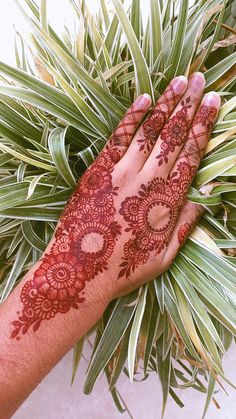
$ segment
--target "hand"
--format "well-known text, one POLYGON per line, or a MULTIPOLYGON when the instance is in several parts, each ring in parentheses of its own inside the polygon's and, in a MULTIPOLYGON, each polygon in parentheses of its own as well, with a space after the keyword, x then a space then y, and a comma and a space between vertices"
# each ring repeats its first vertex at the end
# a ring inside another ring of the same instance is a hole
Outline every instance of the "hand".
POLYGON ((163 272, 168 268, 202 211, 202 207, 186 201, 187 192, 202 157, 220 106, 220 98, 215 92, 209 93, 202 99, 206 81, 201 73, 196 73, 188 80, 182 76, 176 78, 172 81, 143 124, 140 126, 151 104, 149 95, 141 95, 129 109, 119 125, 96 160, 84 174, 62 215, 53 240, 43 257, 31 280, 27 281, 22 289, 21 298, 23 309, 17 320, 13 322, 12 338, 25 333, 31 325, 35 332, 43 320, 87 304, 95 294, 109 300, 130 291, 163 272))

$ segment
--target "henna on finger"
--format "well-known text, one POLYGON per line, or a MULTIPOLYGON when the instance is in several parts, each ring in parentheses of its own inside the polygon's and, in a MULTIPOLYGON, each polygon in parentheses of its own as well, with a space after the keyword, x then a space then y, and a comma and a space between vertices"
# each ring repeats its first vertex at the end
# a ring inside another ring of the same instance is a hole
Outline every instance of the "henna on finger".
POLYGON ((146 120, 143 125, 143 130, 142 135, 137 141, 140 146, 138 151, 150 152, 155 144, 160 132, 170 115, 173 110, 179 101, 184 88, 186 86, 185 79, 181 77, 179 83, 172 81, 166 89, 154 108, 146 120))
POLYGON ((191 126, 188 138, 185 145, 183 149, 180 153, 177 160, 181 160, 183 159, 189 162, 189 164, 196 163, 194 164, 199 164, 201 158, 203 157, 207 142, 212 129, 218 112, 217 103, 219 99, 218 95, 215 96, 216 103, 214 103, 214 106, 209 105, 208 99, 212 97, 212 93, 209 93, 205 98, 198 110, 196 114, 193 122, 191 126))
POLYGON ((177 254, 181 248, 185 243, 187 239, 194 229, 198 222, 202 214, 204 213, 205 209, 202 205, 198 204, 188 201, 186 201, 180 213, 178 221, 176 225, 169 243, 163 255, 162 260, 163 265, 168 267, 173 261, 177 254))
POLYGON ((143 168, 144 173, 151 172, 156 173, 157 169, 162 177, 167 177, 181 150, 187 140, 189 132, 194 116, 196 113, 201 100, 205 84, 204 76, 200 73, 196 73, 189 79, 188 87, 185 93, 161 131, 157 141, 152 151, 143 168))
POLYGON ((139 96, 136 100, 130 107, 118 125, 116 129, 110 137, 107 144, 108 144, 109 148, 114 147, 119 147, 121 156, 123 155, 129 146, 136 130, 138 126, 143 119, 148 109, 151 104, 151 99, 148 94, 144 94, 139 96))
POLYGON ((180 246, 182 247, 185 242, 191 231, 194 226, 195 225, 192 225, 188 222, 184 222, 179 228, 177 234, 178 241, 180 246))
POLYGON ((158 166, 160 166, 164 163, 168 163, 168 154, 175 152, 176 147, 181 147, 185 143, 187 139, 190 126, 190 120, 188 114, 188 109, 192 107, 192 105, 190 102, 190 97, 186 97, 188 98, 181 100, 181 108, 169 121, 161 132, 160 137, 162 141, 160 147, 160 152, 156 157, 158 160, 158 166))
MULTIPOLYGON (((173 168, 173 173, 177 170, 180 163, 186 163, 190 165, 196 165, 198 168, 201 158, 202 158, 214 124, 217 116, 220 105, 220 96, 214 92, 209 92, 204 98, 194 118, 190 131, 188 139, 183 148, 173 168)), ((170 239, 170 243, 163 257, 163 262, 169 264, 171 260, 175 257, 179 249, 185 242, 187 238, 193 229, 204 210, 203 206, 187 201, 184 205, 181 211, 178 222, 171 238, 170 239)), ((189 187, 190 185, 193 179, 190 179, 189 187)))
POLYGON ((138 140, 137 138, 138 149, 146 154, 146 153, 150 153, 154 146, 163 127, 181 98, 185 91, 187 87, 187 79, 183 76, 179 76, 174 79, 165 90, 157 102, 157 103, 143 124, 140 130, 140 134, 138 140))
MULTIPOLYGON (((172 169, 173 172, 176 171, 178 166, 180 162, 186 162, 190 165, 194 165, 198 167, 203 156, 214 124, 217 116, 220 105, 220 98, 218 94, 210 92, 205 96, 200 105, 198 109, 192 122, 187 140, 184 145, 175 162, 172 169)), ((190 179, 190 183, 193 181, 190 179)))

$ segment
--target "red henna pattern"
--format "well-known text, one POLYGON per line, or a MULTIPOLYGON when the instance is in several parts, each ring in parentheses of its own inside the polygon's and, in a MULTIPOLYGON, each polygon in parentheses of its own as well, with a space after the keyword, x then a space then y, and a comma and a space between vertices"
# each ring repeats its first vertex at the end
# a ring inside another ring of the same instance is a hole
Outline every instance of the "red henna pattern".
POLYGON ((35 272, 32 280, 26 282, 21 293, 21 300, 23 304, 23 311, 13 323, 14 329, 10 337, 19 338, 20 331, 24 335, 31 325, 36 332, 42 320, 53 318, 58 313, 66 313, 72 308, 77 309, 79 304, 85 301, 82 292, 85 287, 86 282, 91 280, 99 273, 107 269, 107 262, 113 251, 118 236, 121 232, 120 226, 114 219, 115 212, 114 205, 114 197, 117 193, 117 187, 113 187, 111 174, 112 170, 114 151, 110 154, 110 150, 108 146, 94 164, 86 171, 62 216, 60 225, 55 234, 56 239, 49 254, 45 255, 40 266, 35 272))
POLYGON ((159 154, 156 158, 159 160, 158 163, 159 166, 163 164, 163 162, 168 163, 168 157, 167 157, 169 153, 173 153, 176 147, 179 147, 185 143, 187 139, 190 125, 188 115, 188 109, 192 106, 190 103, 190 97, 185 98, 187 99, 181 101, 181 109, 174 114, 167 123, 164 127, 161 133, 160 137, 162 141, 160 146, 161 150, 159 154))
POLYGON ((32 325, 33 332, 38 329, 42 321, 55 317, 57 313, 66 313, 72 308, 77 309, 84 300, 83 291, 87 282, 93 280, 98 273, 107 270, 107 262, 113 252, 117 238, 121 233, 121 227, 114 218, 115 214, 114 199, 119 188, 112 185, 112 175, 113 167, 121 158, 123 147, 126 147, 131 136, 131 126, 137 126, 136 113, 145 113, 141 110, 136 111, 131 107, 104 149, 90 168, 86 171, 64 210, 55 234, 56 239, 49 253, 45 255, 39 267, 35 272, 32 280, 26 282, 22 289, 20 298, 23 305, 22 313, 18 312, 18 319, 12 322, 14 328, 11 334, 11 338, 20 339, 20 334, 24 335, 32 325))
POLYGON ((60 225, 55 234, 56 239, 51 249, 50 254, 46 254, 41 264, 35 272, 32 281, 27 281, 22 289, 21 296, 23 307, 22 314, 18 313, 18 319, 12 322, 14 329, 10 337, 19 339, 19 333, 25 334, 31 325, 35 332, 39 327, 42 320, 53 318, 58 313, 67 313, 72 307, 77 309, 79 304, 84 301, 83 290, 87 281, 91 280, 99 273, 107 269, 107 262, 113 251, 118 236, 121 232, 121 227, 114 219, 115 212, 114 203, 114 197, 117 193, 118 188, 112 186, 112 179, 111 174, 114 164, 120 155, 118 148, 112 149, 108 145, 98 158, 83 176, 62 215, 60 225))
POLYGON ((159 134, 161 130, 165 123, 166 117, 165 113, 159 108, 154 108, 147 120, 144 122, 143 127, 143 137, 139 138, 137 141, 140 145, 139 151, 140 149, 140 151, 144 150, 144 153, 149 152, 150 152, 153 147, 155 144, 159 134))
POLYGON ((156 105, 143 125, 143 136, 136 141, 140 144, 139 151, 150 152, 155 144, 158 137, 167 119, 178 102, 180 97, 180 96, 176 94, 173 88, 172 84, 170 84, 161 97, 156 105), (163 111, 163 107, 165 107, 165 112, 163 111))
MULTIPOLYGON (((140 121, 146 112, 146 110, 140 109, 135 109, 135 104, 133 104, 128 110, 124 117, 120 122, 117 128, 110 138, 109 141, 110 146, 117 147, 123 147, 127 148, 128 147, 133 136, 133 128, 136 127, 137 129, 137 121, 140 121)), ((117 162, 120 159, 118 158, 117 162)))
POLYGON ((143 184, 137 195, 125 199, 121 205, 120 213, 129 224, 125 231, 130 231, 134 237, 125 243, 123 261, 120 265, 121 270, 118 277, 120 278, 124 276, 128 277, 138 266, 146 263, 152 251, 154 251, 159 254, 168 244, 175 226, 178 219, 181 208, 185 200, 189 185, 197 167, 191 166, 185 162, 180 162, 176 170, 166 181, 162 178, 156 177, 146 185, 143 184))
POLYGON ((195 116, 189 132, 189 136, 184 148, 181 157, 190 163, 197 154, 201 159, 204 153, 205 147, 205 142, 200 141, 203 138, 208 138, 213 126, 217 113, 217 107, 202 104, 199 108, 195 116))
POLYGON ((185 223, 179 227, 179 229, 177 233, 178 241, 180 246, 181 246, 185 243, 186 239, 190 232, 193 226, 187 222, 185 223))
MULTIPOLYGON (((35 272, 32 280, 26 282, 21 291, 21 299, 23 306, 22 313, 18 312, 18 319, 12 322, 14 328, 11 338, 21 339, 19 335, 27 333, 30 325, 35 332, 39 327, 42 320, 53 318, 58 313, 66 313, 72 308, 78 309, 80 303, 84 301, 83 293, 86 283, 94 278, 99 273, 107 269, 107 262, 113 251, 117 238, 121 233, 121 227, 114 218, 115 214, 114 199, 119 188, 112 185, 112 173, 114 165, 118 162, 122 154, 122 148, 127 146, 131 136, 128 125, 136 125, 135 113, 131 110, 127 127, 124 119, 101 154, 90 168, 86 171, 63 213, 58 227, 55 234, 56 239, 49 254, 45 255, 39 267, 35 272)), ((135 237, 129 240, 124 247, 124 261, 120 264, 121 270, 119 276, 128 275, 139 265, 146 263, 153 249, 158 253, 167 245, 178 217, 179 211, 184 201, 190 181, 195 171, 195 167, 186 162, 179 162, 177 169, 167 181, 157 177, 146 185, 142 185, 137 196, 126 198, 121 207, 120 211, 129 226, 125 231, 131 231, 135 237), (158 208, 158 222, 154 219, 158 208)), ((208 131, 212 126, 212 121, 216 112, 215 108, 201 107, 197 115, 198 120, 208 131)), ((169 144, 168 137, 172 131, 172 137, 177 146, 180 140, 176 133, 180 132, 185 124, 179 114, 180 127, 175 127, 175 121, 163 130, 163 139, 169 144)), ((192 136, 197 143, 198 134, 192 129, 192 136)), ((151 143, 145 143, 143 148, 149 149, 151 143)), ((150 136, 150 142, 154 141, 154 134, 150 136)), ((182 106, 189 107, 187 100, 182 106)))

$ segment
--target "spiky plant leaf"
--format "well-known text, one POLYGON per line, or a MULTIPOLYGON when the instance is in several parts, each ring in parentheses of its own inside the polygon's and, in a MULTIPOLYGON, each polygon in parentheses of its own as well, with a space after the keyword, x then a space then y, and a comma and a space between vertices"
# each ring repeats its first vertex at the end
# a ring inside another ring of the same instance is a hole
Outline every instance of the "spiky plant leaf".
MULTIPOLYGON (((112 302, 96 326, 96 334, 85 384, 85 392, 90 393, 99 375, 105 371, 112 397, 121 413, 126 407, 116 387, 122 371, 133 380, 144 379, 152 372, 159 374, 163 392, 163 414, 169 394, 179 406, 184 407, 177 393, 179 389, 191 387, 206 394, 204 416, 220 379, 229 382, 222 369, 222 358, 234 340, 236 328, 236 136, 235 0, 218 0, 174 1, 150 0, 150 14, 145 21, 139 0, 133 0, 128 11, 120 0, 100 0, 100 12, 95 16, 89 11, 84 1, 67 0, 74 11, 77 30, 76 36, 67 27, 63 38, 55 32, 47 18, 47 0, 41 0, 38 7, 34 0, 16 0, 33 34, 27 40, 18 34, 15 41, 16 69, 0 61, 0 256, 1 300, 5 299, 24 274, 37 260, 51 238, 57 221, 75 183, 101 150, 106 140, 125 111, 140 92, 150 92, 155 101, 174 75, 184 74, 188 75, 197 70, 205 72, 208 90, 217 89, 222 97, 222 107, 204 158, 189 193, 189 199, 207 208, 196 229, 175 260, 169 271, 133 294, 112 302)), ((83 349, 82 340, 76 347, 73 365, 73 382, 83 349)))

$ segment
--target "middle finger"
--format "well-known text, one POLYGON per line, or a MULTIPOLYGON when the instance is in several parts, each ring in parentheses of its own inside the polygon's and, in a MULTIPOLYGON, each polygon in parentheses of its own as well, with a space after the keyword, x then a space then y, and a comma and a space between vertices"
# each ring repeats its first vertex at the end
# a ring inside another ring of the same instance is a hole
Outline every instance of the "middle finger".
POLYGON ((193 74, 189 80, 188 87, 182 99, 175 109, 170 118, 167 122, 162 130, 156 143, 149 157, 143 167, 141 171, 144 175, 150 177, 150 172, 154 178, 157 175, 164 178, 167 178, 183 146, 187 140, 192 121, 201 101, 205 86, 205 79, 202 73, 197 72, 193 74))

